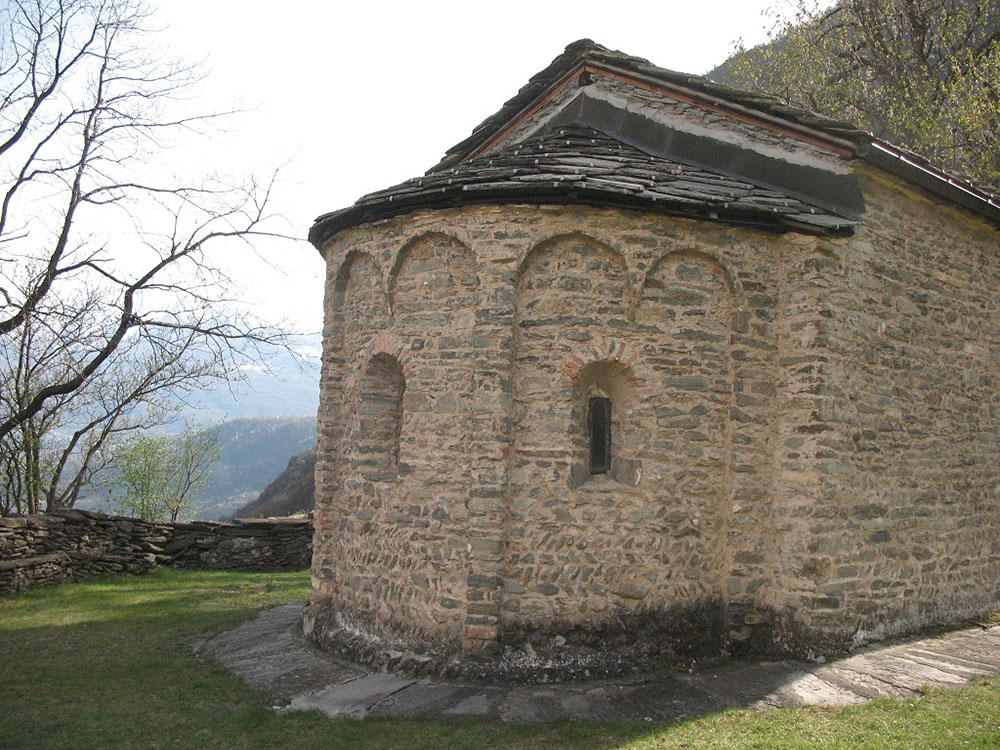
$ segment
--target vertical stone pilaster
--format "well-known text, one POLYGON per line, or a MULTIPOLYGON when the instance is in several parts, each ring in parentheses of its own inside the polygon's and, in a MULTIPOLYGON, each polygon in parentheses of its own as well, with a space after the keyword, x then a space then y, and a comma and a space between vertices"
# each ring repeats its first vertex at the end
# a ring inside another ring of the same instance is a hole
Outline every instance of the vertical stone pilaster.
POLYGON ((473 436, 469 451, 470 460, 469 517, 467 548, 469 564, 463 649, 468 652, 494 655, 499 654, 505 573, 509 506, 507 469, 512 437, 510 421, 514 307, 512 270, 480 257, 479 269, 480 287, 474 338, 475 355, 474 361, 473 436))
POLYGON ((825 463, 830 445, 828 418, 831 388, 828 334, 831 322, 830 300, 840 283, 842 264, 825 240, 821 245, 814 237, 797 236, 783 242, 783 281, 777 383, 779 391, 778 410, 773 430, 775 475, 770 519, 782 544, 768 555, 767 563, 771 579, 761 600, 778 611, 792 613, 796 627, 809 624, 813 610, 827 606, 820 592, 829 575, 828 556, 843 539, 842 526, 826 485, 825 463))
POLYGON ((341 412, 344 395, 344 350, 343 290, 338 282, 339 263, 343 254, 328 246, 324 255, 325 262, 323 344, 320 378, 320 396, 317 417, 317 458, 315 470, 315 516, 312 573, 312 599, 327 596, 332 579, 331 538, 338 525, 336 503, 338 462, 343 442, 341 438, 341 412))

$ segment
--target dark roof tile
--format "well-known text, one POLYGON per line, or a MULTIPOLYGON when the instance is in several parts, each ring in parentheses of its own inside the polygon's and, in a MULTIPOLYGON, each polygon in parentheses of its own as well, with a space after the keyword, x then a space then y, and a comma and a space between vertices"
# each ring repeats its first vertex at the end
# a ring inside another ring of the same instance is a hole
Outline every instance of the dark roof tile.
POLYGON ((779 230, 788 218, 826 216, 824 222, 807 222, 824 231, 848 231, 856 222, 818 209, 801 200, 748 182, 700 168, 653 156, 588 127, 569 125, 554 127, 530 139, 493 153, 361 197, 354 206, 319 217, 309 237, 319 247, 331 233, 362 220, 386 218, 425 208, 438 208, 465 203, 492 202, 541 203, 576 202, 585 195, 587 204, 646 209, 666 213, 703 216, 779 230))
MULTIPOLYGON (((474 203, 582 204, 645 210, 719 220, 776 230, 793 229, 824 233, 850 232, 865 208, 856 187, 837 185, 835 177, 823 176, 838 198, 826 202, 802 186, 809 182, 790 165, 752 164, 750 171, 728 170, 711 160, 679 162, 687 153, 662 153, 641 143, 629 145, 578 122, 565 123, 501 151, 477 158, 469 158, 560 80, 585 62, 677 87, 735 108, 742 107, 806 131, 838 139, 859 157, 1000 223, 1000 202, 982 189, 944 174, 919 157, 878 140, 849 123, 837 121, 757 93, 740 91, 704 78, 660 68, 643 59, 616 52, 586 39, 572 43, 548 67, 538 73, 495 113, 481 122, 469 137, 450 149, 443 160, 425 175, 362 197, 353 206, 318 217, 308 236, 318 249, 333 233, 345 227, 417 211, 474 203)), ((628 136, 598 124, 599 128, 628 140, 628 136)))

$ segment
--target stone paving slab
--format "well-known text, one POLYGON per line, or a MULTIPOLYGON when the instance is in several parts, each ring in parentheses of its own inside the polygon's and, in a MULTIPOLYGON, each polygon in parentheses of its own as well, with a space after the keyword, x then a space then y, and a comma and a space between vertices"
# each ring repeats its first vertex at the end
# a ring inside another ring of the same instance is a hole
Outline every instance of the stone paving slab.
POLYGON ((927 639, 920 642, 920 647, 940 654, 944 656, 957 657, 976 662, 995 672, 1000 670, 1000 627, 994 627, 977 633, 973 631, 962 631, 952 634, 947 638, 936 637, 927 639))
POLYGON ((759 708, 857 704, 880 696, 909 697, 930 685, 962 685, 979 676, 1000 673, 1000 627, 974 627, 926 638, 867 649, 828 664, 788 661, 729 662, 690 672, 660 672, 606 680, 502 687, 414 679, 376 672, 322 652, 305 640, 298 624, 303 605, 292 604, 263 612, 258 618, 212 639, 198 650, 202 655, 214 658, 253 687, 269 691, 283 710, 318 710, 330 716, 423 716, 450 719, 484 718, 515 722, 549 721, 561 718, 582 721, 662 720, 683 718, 731 707, 759 708))
POLYGON ((332 717, 343 716, 362 718, 369 714, 371 709, 391 696, 414 684, 416 680, 383 673, 371 673, 349 681, 331 685, 323 689, 295 697, 290 701, 289 708, 293 710, 318 710, 332 717))
POLYGON ((388 696, 370 709, 369 716, 391 716, 398 715, 421 716, 438 716, 444 711, 458 706, 467 698, 477 695, 477 688, 468 686, 440 683, 430 683, 422 681, 388 696))
POLYGON ((915 647, 910 650, 911 658, 926 658, 931 665, 940 665, 944 668, 959 670, 963 673, 977 675, 988 675, 995 671, 993 667, 982 662, 953 655, 949 656, 936 651, 915 647))
POLYGON ((797 707, 809 705, 847 705, 863 703, 869 699, 847 686, 826 680, 813 673, 805 672, 797 672, 789 675, 789 681, 775 690, 774 692, 757 703, 758 707, 773 706, 797 707))
POLYGON ((199 653, 217 660, 252 687, 268 691, 283 702, 297 696, 364 676, 370 671, 324 652, 310 645, 301 633, 298 624, 302 609, 302 604, 291 604, 262 612, 258 618, 247 622, 234 630, 222 633, 202 646, 199 653))
POLYGON ((866 700, 870 700, 881 697, 905 698, 913 695, 913 691, 898 688, 857 670, 839 666, 835 664, 823 668, 814 672, 818 677, 831 685, 835 685, 855 694, 866 700))

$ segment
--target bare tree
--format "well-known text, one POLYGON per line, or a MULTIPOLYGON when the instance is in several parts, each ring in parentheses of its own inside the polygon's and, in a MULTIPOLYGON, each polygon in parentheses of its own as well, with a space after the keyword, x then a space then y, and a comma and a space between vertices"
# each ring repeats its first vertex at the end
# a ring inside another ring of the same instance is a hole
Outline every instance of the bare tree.
POLYGON ((106 463, 107 446, 116 436, 161 422, 168 411, 168 394, 189 394, 214 379, 236 379, 246 358, 259 360, 268 346, 285 341, 281 333, 240 313, 227 297, 227 278, 211 260, 214 247, 269 234, 267 206, 272 183, 233 185, 207 180, 196 185, 164 180, 150 167, 175 133, 197 131, 213 118, 171 116, 171 107, 197 82, 197 70, 156 57, 148 13, 137 0, 12 0, 0 14, 0 447, 0 510, 34 511, 69 506, 106 463))

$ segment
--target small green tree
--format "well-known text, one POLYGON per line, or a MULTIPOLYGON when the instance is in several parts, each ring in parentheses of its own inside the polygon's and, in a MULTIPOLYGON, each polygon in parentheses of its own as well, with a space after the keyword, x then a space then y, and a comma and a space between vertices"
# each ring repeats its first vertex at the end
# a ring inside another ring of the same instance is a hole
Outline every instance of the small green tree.
POLYGON ((194 507, 195 501, 204 489, 213 466, 221 454, 218 428, 201 429, 188 425, 183 432, 175 436, 142 435, 125 442, 115 451, 113 459, 114 477, 112 484, 116 492, 108 502, 114 511, 148 520, 168 520, 175 523, 181 513, 194 507))

